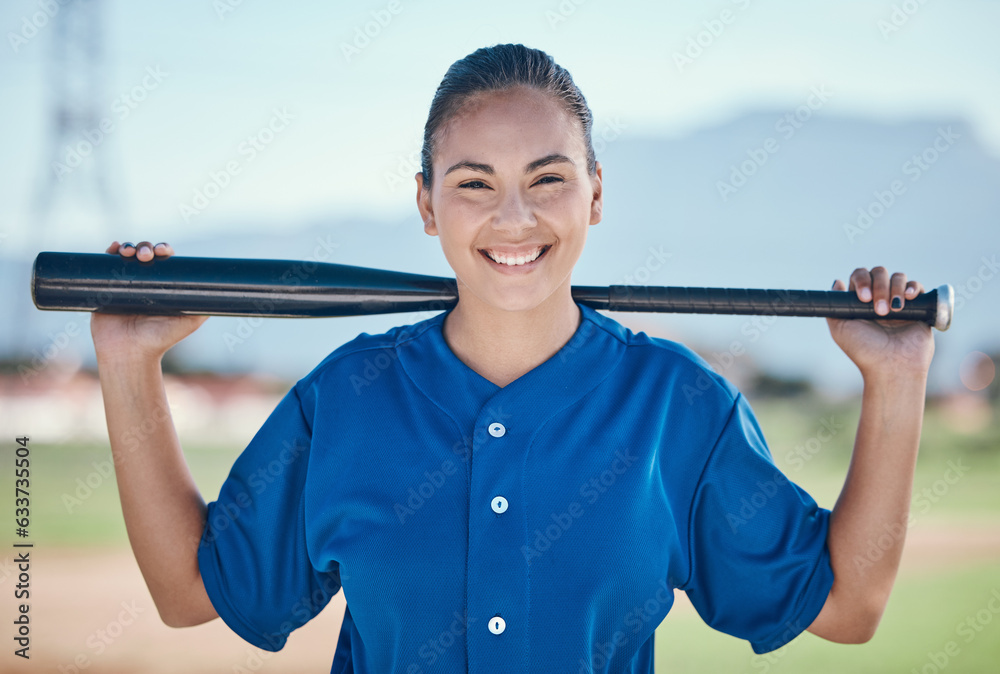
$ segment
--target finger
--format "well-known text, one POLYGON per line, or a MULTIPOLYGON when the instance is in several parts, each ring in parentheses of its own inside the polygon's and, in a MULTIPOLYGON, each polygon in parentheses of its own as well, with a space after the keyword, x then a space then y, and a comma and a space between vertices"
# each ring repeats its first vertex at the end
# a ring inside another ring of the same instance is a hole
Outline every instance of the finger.
POLYGON ((121 244, 115 239, 106 250, 106 253, 113 254, 117 254, 121 244))
POLYGON ((836 279, 833 284, 832 290, 839 291, 843 291, 847 290, 847 288, 842 280, 836 279))
POLYGON ((892 311, 898 311, 902 309, 904 305, 904 292, 906 285, 906 274, 901 272, 897 272, 892 274, 890 281, 890 306, 892 311))
POLYGON ((875 307, 875 313, 880 316, 886 316, 889 312, 889 301, 890 279, 888 272, 883 266, 878 266, 871 269, 872 289, 872 297, 875 307))
POLYGON ((136 248, 137 250, 136 255, 137 259, 143 262, 148 262, 154 258, 153 245, 150 241, 141 241, 136 248))
POLYGON ((119 254, 124 257, 131 257, 135 255, 136 251, 135 245, 130 242, 123 242, 119 249, 119 254))
POLYGON ((156 257, 168 257, 174 254, 174 250, 169 244, 165 242, 161 242, 154 245, 153 250, 156 257))
POLYGON ((872 300, 871 283, 871 276, 869 272, 866 268, 857 268, 852 273, 850 279, 849 290, 856 291, 859 299, 863 302, 868 302, 872 300))
POLYGON ((906 299, 913 299, 918 295, 924 292, 924 288, 919 282, 915 281, 908 281, 906 286, 905 295, 906 299))

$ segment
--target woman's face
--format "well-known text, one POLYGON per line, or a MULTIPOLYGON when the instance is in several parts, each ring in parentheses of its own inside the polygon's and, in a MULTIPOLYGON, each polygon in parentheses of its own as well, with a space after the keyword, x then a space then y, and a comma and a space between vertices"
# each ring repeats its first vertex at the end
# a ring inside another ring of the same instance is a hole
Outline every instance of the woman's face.
POLYGON ((439 129, 433 161, 434 183, 429 190, 423 186, 422 174, 417 174, 417 202, 428 234, 439 236, 443 251, 458 280, 461 294, 472 293, 477 299, 499 309, 517 311, 535 308, 563 286, 569 287, 571 272, 583 249, 588 226, 600 222, 602 209, 601 169, 598 165, 595 177, 588 174, 581 124, 550 96, 533 88, 520 88, 480 95, 466 103, 457 115, 439 129))

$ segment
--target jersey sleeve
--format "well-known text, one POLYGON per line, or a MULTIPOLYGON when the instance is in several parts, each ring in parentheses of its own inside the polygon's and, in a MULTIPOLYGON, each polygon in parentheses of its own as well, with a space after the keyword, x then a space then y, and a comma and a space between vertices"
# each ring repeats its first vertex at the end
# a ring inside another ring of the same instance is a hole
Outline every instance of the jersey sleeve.
POLYGON ((808 628, 822 608, 834 580, 826 541, 830 514, 776 468, 754 414, 743 395, 738 393, 729 417, 709 457, 694 493, 689 524, 691 575, 684 589, 703 620, 715 629, 749 641, 755 653, 763 653, 780 648, 808 628))
POLYGON ((243 639, 262 649, 275 652, 283 647, 289 633, 319 613, 340 588, 339 568, 316 569, 311 562, 307 548, 304 495, 311 440, 311 427, 294 387, 281 401, 236 461, 222 487, 218 499, 208 505, 207 520, 198 551, 198 563, 207 593, 220 617, 243 639))

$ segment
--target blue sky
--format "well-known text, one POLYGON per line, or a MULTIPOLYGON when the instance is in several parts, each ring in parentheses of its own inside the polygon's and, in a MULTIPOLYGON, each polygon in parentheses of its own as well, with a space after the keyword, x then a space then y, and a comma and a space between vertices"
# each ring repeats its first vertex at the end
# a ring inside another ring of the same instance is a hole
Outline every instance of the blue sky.
MULTIPOLYGON (((824 112, 893 119, 957 116, 969 120, 980 139, 1000 155, 1000 43, 995 38, 1000 4, 992 2, 846 2, 824 4, 747 0, 708 3, 610 2, 603 0, 484 3, 414 1, 337 3, 212 0, 152 4, 109 1, 104 3, 107 75, 100 107, 115 126, 96 151, 106 154, 126 216, 113 236, 167 238, 223 230, 247 216, 292 220, 304 214, 331 212, 405 218, 413 213, 412 169, 430 99, 448 64, 484 44, 513 41, 545 49, 572 72, 594 109, 597 129, 616 119, 627 124, 627 134, 681 135, 755 109, 790 109, 804 102, 812 86, 825 86, 832 94, 824 112), (179 208, 231 160, 243 161, 240 145, 267 125, 276 109, 286 110, 293 120, 195 217, 183 218, 179 208), (143 83, 148 67, 163 72, 162 81, 122 120, 113 103, 143 83), (373 35, 367 45, 356 37, 366 26, 373 35)), ((8 253, 35 250, 58 242, 92 248, 113 234, 88 220, 88 201, 67 197, 46 229, 31 226, 29 200, 48 170, 45 56, 53 33, 51 22, 24 43, 16 39, 45 3, 39 0, 8 0, 0 13, 6 43, 0 52, 0 142, 2 148, 0 217, 8 253)))

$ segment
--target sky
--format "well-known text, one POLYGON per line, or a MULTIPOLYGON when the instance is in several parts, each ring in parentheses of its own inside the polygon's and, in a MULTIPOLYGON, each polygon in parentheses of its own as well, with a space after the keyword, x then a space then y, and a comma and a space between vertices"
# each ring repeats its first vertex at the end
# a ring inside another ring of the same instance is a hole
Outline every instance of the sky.
MULTIPOLYGON (((433 93, 449 65, 482 45, 515 41, 545 50, 572 73, 595 114, 595 130, 621 129, 619 136, 679 138, 759 110, 795 110, 817 89, 828 93, 822 114, 891 121, 961 118, 973 130, 978 142, 1000 158, 1000 2, 853 1, 819 4, 774 0, 725 0, 711 3, 586 0, 486 3, 393 0, 344 3, 202 0, 155 4, 102 1, 103 82, 91 91, 106 131, 91 131, 93 153, 72 171, 73 147, 87 147, 86 137, 56 148, 50 139, 52 79, 47 60, 54 36, 52 12, 67 11, 58 0, 7 0, 0 9, 0 99, 0 190, 0 258, 29 259, 40 250, 102 250, 110 240, 189 240, 201 237, 236 239, 249 228, 284 228, 290 237, 307 220, 331 215, 405 222, 416 216, 414 179, 423 126, 433 93), (92 162, 105 162, 114 208, 101 208, 92 187, 92 162), (32 208, 47 194, 53 195, 43 216, 32 208)), ((427 272, 424 260, 414 259, 408 271, 427 272)))
MULTIPOLYGON (((272 214, 276 219, 329 211, 396 217, 413 212, 415 160, 431 96, 449 64, 482 45, 512 41, 544 49, 571 71, 593 107, 597 129, 616 119, 626 121, 629 134, 679 135, 757 109, 800 105, 814 85, 833 92, 824 112, 892 119, 943 116, 967 118, 983 141, 1000 155, 1000 43, 995 38, 1000 9, 996 2, 845 2, 821 5, 774 0, 698 3, 579 0, 478 4, 438 1, 325 3, 222 0, 152 4, 103 1, 106 79, 98 106, 114 126, 95 150, 107 156, 114 192, 124 211, 114 235, 159 239, 227 226, 248 215, 272 214), (231 160, 245 162, 241 172, 197 215, 185 218, 181 208, 231 160), (285 111, 291 120, 249 163, 240 145, 268 125, 276 111, 285 111), (123 119, 121 99, 137 87, 147 89, 123 119)), ((54 24, 42 14, 43 0, 8 0, 0 11, 6 46, 0 52, 0 144, 2 148, 0 217, 10 250, 35 249, 41 237, 94 247, 112 233, 74 225, 86 201, 67 199, 42 232, 32 225, 31 199, 50 175, 47 57, 54 24), (33 33, 25 21, 44 24, 33 33)), ((66 175, 60 187, 80 176, 66 175)))

